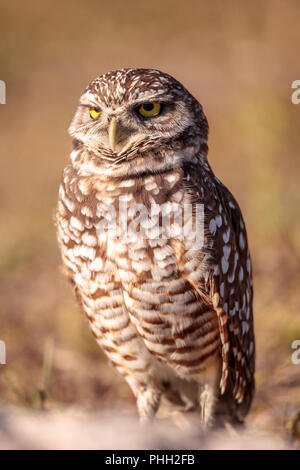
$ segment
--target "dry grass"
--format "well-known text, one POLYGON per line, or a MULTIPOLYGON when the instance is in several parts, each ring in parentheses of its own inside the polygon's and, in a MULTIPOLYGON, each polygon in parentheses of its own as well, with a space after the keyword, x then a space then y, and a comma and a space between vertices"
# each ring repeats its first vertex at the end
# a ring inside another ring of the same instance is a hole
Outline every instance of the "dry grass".
POLYGON ((233 192, 239 201, 246 218, 255 271, 255 325, 257 340, 257 394, 248 422, 284 436, 290 433, 293 418, 300 406, 300 367, 291 363, 291 342, 300 338, 300 265, 299 120, 300 107, 290 104, 291 82, 297 78, 296 45, 299 41, 300 10, 296 1, 255 1, 243 6, 239 2, 229 1, 225 9, 223 2, 165 1, 100 2, 92 0, 81 2, 62 1, 54 7, 50 0, 38 3, 30 1, 23 5, 3 0, 0 21, 0 78, 7 83, 7 104, 0 108, 0 149, 2 158, 0 200, 2 218, 0 256, 0 338, 7 344, 7 366, 0 366, 0 398, 3 406, 62 409, 73 404, 90 411, 116 406, 133 408, 134 402, 129 390, 98 349, 74 301, 69 287, 59 272, 59 259, 52 217, 62 168, 66 165, 71 143, 66 131, 80 93, 90 79, 108 70, 128 66, 140 66, 160 68, 176 76, 203 104, 211 126, 209 159, 216 173, 233 192))

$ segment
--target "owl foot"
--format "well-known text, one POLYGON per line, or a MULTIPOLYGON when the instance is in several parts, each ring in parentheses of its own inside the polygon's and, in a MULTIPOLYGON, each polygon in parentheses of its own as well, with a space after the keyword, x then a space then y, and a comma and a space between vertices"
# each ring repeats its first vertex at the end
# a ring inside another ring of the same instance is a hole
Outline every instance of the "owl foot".
POLYGON ((156 413, 158 409, 160 404, 161 392, 150 388, 146 388, 139 391, 137 399, 137 407, 141 424, 147 423, 152 420, 156 413))
POLYGON ((214 396, 213 389, 209 384, 205 384, 200 386, 199 402, 201 418, 201 421, 204 427, 207 427, 212 424, 213 415, 214 401, 215 401, 214 396))

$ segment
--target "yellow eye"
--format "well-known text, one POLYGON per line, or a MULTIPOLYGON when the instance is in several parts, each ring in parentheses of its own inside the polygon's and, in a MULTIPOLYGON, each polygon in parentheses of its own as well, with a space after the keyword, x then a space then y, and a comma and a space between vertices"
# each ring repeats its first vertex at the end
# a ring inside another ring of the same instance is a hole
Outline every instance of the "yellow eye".
POLYGON ((139 114, 146 118, 149 118, 157 116, 161 111, 161 104, 157 102, 158 103, 152 103, 148 102, 150 103, 145 103, 141 105, 138 109, 139 114))
POLYGON ((94 107, 90 107, 89 110, 90 115, 93 120, 94 118, 94 120, 98 118, 101 113, 101 110, 98 108, 94 107))

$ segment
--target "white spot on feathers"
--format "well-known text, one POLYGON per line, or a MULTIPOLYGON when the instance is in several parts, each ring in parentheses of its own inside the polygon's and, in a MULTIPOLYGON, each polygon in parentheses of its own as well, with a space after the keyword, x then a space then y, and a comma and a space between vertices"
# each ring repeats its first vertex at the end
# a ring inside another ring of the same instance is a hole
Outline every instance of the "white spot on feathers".
POLYGON ((222 217, 221 215, 217 215, 219 216, 215 216, 217 217, 215 218, 217 226, 219 227, 223 226, 222 225, 223 220, 222 222, 222 217))
POLYGON ((245 246, 245 239, 243 234, 241 231, 239 239, 239 243, 241 250, 244 250, 245 246))
POLYGON ((71 226, 75 228, 75 229, 80 231, 84 230, 84 226, 81 221, 77 218, 73 216, 72 216, 70 220, 70 222, 71 226))
POLYGON ((225 243, 229 243, 228 242, 230 238, 230 228, 228 228, 223 235, 223 239, 225 243))
POLYGON ((225 245, 223 248, 224 257, 227 261, 228 260, 231 252, 231 247, 229 245, 225 245))
POLYGON ((222 266, 222 270, 223 274, 226 274, 228 270, 229 266, 229 264, 227 260, 223 257, 222 258, 221 262, 222 266))
POLYGON ((214 218, 210 220, 209 226, 209 230, 212 235, 215 235, 217 226, 216 227, 216 222, 214 218))

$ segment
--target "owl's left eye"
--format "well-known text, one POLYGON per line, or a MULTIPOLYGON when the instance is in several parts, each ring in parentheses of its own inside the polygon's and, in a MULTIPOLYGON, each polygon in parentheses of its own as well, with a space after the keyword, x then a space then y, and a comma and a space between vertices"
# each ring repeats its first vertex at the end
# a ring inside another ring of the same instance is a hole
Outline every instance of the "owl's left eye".
POLYGON ((101 112, 101 110, 99 108, 95 107, 90 107, 89 109, 90 117, 94 120, 95 120, 100 116, 101 112))
POLYGON ((154 102, 148 102, 150 103, 145 103, 140 106, 139 107, 137 110, 139 114, 146 118, 149 118, 157 116, 161 111, 162 107, 160 103, 158 102, 152 103, 154 102))

